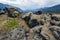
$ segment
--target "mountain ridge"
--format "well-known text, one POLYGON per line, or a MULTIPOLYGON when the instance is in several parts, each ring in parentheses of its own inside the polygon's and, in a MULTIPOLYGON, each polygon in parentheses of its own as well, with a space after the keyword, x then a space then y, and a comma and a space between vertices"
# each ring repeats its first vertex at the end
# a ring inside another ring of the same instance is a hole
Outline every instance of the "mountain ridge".
POLYGON ((60 12, 60 5, 56 5, 52 7, 43 8, 42 11, 49 12, 60 12))
MULTIPOLYGON (((30 10, 29 9, 27 10, 20 9, 20 7, 13 6, 15 7, 20 11, 27 12, 34 12, 39 11, 50 12, 60 12, 60 4, 58 5, 56 5, 51 7, 47 7, 41 8, 30 10)), ((6 6, 11 6, 13 5, 11 5, 0 3, 0 9, 4 9, 6 6)))
MULTIPOLYGON (((6 6, 11 6, 13 5, 11 5, 0 3, 0 8, 1 10, 5 9, 6 6)), ((16 8, 18 11, 22 11, 23 10, 19 8, 15 6, 12 7, 16 7, 16 8)))

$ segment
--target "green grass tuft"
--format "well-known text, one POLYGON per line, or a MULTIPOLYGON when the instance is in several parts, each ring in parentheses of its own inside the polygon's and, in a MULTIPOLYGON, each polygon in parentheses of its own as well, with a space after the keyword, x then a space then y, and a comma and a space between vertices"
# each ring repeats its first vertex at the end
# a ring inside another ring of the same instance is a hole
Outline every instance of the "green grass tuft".
POLYGON ((14 19, 9 19, 6 24, 6 26, 9 30, 10 29, 16 25, 18 24, 18 23, 17 19, 13 18, 14 19))

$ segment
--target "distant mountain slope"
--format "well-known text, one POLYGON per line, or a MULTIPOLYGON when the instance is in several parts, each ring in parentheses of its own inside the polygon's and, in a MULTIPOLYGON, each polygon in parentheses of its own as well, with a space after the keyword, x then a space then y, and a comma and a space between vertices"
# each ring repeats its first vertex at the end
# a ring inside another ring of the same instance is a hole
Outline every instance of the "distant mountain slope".
MULTIPOLYGON (((0 7, 1 11, 3 8, 4 10, 6 6, 13 6, 11 5, 0 3, 0 7)), ((20 8, 16 7, 16 8, 18 11, 22 11, 20 8)), ((15 7, 15 6, 14 5, 14 7, 15 7)))
POLYGON ((55 6, 42 9, 42 11, 49 12, 60 12, 60 5, 55 5, 55 6))
POLYGON ((0 9, 4 9, 7 5, 8 7, 8 5, 0 3, 0 9))
POLYGON ((60 14, 60 5, 54 5, 56 6, 48 7, 38 9, 30 10, 25 10, 28 12, 35 12, 41 10, 39 11, 50 12, 59 12, 60 14))
MULTIPOLYGON (((60 5, 56 5, 52 7, 49 7, 43 8, 31 10, 27 9, 28 10, 23 11, 23 9, 20 9, 19 7, 15 7, 18 9, 17 10, 25 12, 35 12, 41 10, 45 12, 59 12, 60 14, 60 5)), ((7 6, 13 6, 11 5, 0 3, 0 9, 3 9, 7 6)))

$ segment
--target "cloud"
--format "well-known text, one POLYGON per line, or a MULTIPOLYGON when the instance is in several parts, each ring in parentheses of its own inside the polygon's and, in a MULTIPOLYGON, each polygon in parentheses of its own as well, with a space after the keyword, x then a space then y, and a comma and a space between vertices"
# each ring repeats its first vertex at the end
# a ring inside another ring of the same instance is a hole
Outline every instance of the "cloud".
POLYGON ((40 8, 53 6, 59 4, 60 4, 60 0, 0 0, 0 3, 3 3, 13 5, 19 7, 21 7, 23 9, 35 9, 40 8))

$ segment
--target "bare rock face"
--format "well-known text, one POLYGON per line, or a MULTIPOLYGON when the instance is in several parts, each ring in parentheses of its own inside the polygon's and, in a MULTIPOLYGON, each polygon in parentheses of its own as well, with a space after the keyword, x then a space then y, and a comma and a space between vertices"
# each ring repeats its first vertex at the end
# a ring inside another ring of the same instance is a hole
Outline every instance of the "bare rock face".
POLYGON ((16 7, 10 6, 8 6, 5 8, 7 12, 9 17, 18 17, 20 12, 18 11, 16 7))

